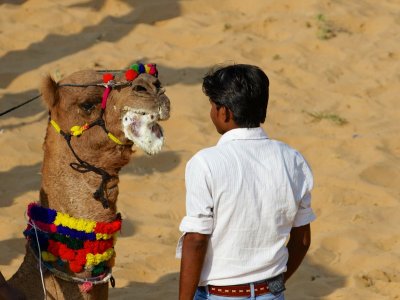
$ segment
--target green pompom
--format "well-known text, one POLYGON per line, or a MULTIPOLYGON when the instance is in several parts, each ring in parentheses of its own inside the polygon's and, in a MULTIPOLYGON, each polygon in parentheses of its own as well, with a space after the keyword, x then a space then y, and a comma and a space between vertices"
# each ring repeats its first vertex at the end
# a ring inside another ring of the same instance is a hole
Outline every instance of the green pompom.
POLYGON ((133 64, 133 66, 132 64, 130 68, 134 70, 139 73, 139 68, 138 64, 133 64))

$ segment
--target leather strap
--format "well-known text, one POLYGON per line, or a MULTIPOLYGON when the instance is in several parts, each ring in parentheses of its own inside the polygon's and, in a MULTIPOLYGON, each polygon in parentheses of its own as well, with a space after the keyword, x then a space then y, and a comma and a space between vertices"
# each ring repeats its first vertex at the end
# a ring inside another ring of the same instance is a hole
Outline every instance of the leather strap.
MULTIPOLYGON (((221 286, 217 286, 209 285, 208 288, 210 294, 218 296, 233 297, 250 297, 251 295, 251 288, 250 284, 246 284, 242 285, 221 286)), ((267 284, 266 282, 263 282, 259 283, 255 283, 254 286, 254 290, 255 296, 258 296, 269 293, 269 289, 267 284)))

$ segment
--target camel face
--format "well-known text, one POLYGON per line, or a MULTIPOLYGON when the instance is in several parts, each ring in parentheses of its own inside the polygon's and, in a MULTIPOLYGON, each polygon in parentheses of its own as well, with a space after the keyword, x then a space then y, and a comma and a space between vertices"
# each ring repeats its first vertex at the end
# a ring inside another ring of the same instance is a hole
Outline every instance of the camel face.
MULTIPOLYGON (((113 87, 107 98, 106 106, 103 117, 107 130, 124 144, 130 146, 134 144, 150 155, 158 153, 164 144, 163 130, 158 121, 168 120, 170 113, 170 102, 158 78, 143 72, 129 85, 113 87)), ((101 114, 101 104, 105 88, 101 86, 79 87, 64 86, 68 84, 102 83, 102 75, 93 71, 79 71, 66 78, 57 84, 50 78, 44 81, 42 88, 43 97, 51 112, 51 116, 60 126, 64 130, 68 130, 72 127, 91 123, 97 120, 101 114)), ((83 134, 91 146, 98 149, 108 140, 107 136, 98 129, 90 129, 88 133, 83 134)), ((127 82, 122 74, 115 77, 115 82, 127 82)))
POLYGON ((121 126, 126 138, 130 140, 148 154, 151 155, 158 153, 162 148, 164 141, 163 129, 158 122, 169 118, 170 108, 170 103, 168 97, 164 94, 165 90, 161 86, 160 81, 156 78, 147 74, 141 74, 138 78, 133 81, 132 86, 121 92, 127 94, 122 106, 121 117, 122 122, 121 126))

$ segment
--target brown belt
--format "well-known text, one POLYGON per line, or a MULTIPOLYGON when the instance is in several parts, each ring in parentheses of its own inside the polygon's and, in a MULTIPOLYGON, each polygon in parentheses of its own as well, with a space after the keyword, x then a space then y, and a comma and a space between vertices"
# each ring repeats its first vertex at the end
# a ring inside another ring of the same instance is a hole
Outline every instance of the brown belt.
MULTIPOLYGON (((250 297, 251 295, 251 289, 250 284, 245 284, 243 285, 220 286, 216 286, 210 285, 208 286, 208 290, 210 294, 218 296, 233 297, 250 297)), ((258 296, 269 293, 269 289, 267 284, 266 282, 263 282, 259 283, 255 283, 254 286, 254 290, 255 296, 258 296)))

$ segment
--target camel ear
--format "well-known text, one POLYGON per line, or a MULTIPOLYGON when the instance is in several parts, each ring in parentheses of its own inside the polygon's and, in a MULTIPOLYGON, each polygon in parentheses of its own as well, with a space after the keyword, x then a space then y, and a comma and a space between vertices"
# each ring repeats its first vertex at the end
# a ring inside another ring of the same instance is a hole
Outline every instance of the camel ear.
POLYGON ((43 80, 42 82, 41 89, 42 98, 50 110, 52 108, 58 103, 59 99, 58 87, 57 84, 50 75, 47 75, 43 80))

